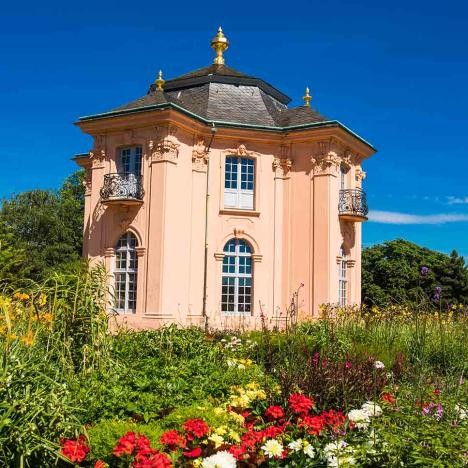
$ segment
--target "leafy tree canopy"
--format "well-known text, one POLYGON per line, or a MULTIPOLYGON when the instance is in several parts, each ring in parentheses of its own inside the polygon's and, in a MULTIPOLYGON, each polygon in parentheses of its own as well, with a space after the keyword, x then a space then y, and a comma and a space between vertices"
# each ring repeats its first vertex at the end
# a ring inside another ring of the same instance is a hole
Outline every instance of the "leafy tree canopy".
POLYGON ((77 261, 81 258, 82 244, 84 197, 83 176, 82 171, 78 171, 66 179, 63 185, 58 191, 44 190, 35 190, 21 193, 7 200, 3 200, 0 212, 0 280, 7 281, 19 280, 27 278, 40 282, 50 271, 68 263, 77 261))
POLYGON ((439 285, 442 289, 441 301, 444 306, 457 303, 468 303, 468 268, 463 257, 459 256, 455 250, 449 256, 426 248, 405 240, 398 239, 364 249, 362 259, 362 294, 363 302, 369 305, 385 306, 391 304, 418 301, 423 293, 428 299, 437 299, 436 289, 439 285), (421 269, 424 265, 429 269, 425 277, 421 273, 421 269))

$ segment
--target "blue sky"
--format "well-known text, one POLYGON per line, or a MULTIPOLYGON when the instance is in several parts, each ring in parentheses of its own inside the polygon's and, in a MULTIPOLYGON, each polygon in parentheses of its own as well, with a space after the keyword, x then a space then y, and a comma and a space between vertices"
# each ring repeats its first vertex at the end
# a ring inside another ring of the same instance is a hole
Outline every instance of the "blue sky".
POLYGON ((78 2, 12 2, 2 5, 3 24, 0 33, 0 154, 3 164, 0 174, 0 196, 4 197, 27 189, 57 187, 75 167, 70 158, 73 154, 88 150, 92 142, 72 124, 79 116, 107 110, 144 94, 160 67, 167 79, 209 64, 213 58, 209 43, 220 23, 232 45, 226 54, 227 64, 244 72, 260 76, 293 98, 293 104, 299 105, 306 85, 310 87, 314 105, 322 114, 341 121, 375 145, 380 151, 364 165, 368 175, 365 184, 371 210, 371 220, 364 225, 364 245, 401 237, 447 253, 454 248, 468 258, 468 92, 468 3, 461 1, 432 2, 428 1, 360 1, 220 2, 212 2, 88 1, 78 2))

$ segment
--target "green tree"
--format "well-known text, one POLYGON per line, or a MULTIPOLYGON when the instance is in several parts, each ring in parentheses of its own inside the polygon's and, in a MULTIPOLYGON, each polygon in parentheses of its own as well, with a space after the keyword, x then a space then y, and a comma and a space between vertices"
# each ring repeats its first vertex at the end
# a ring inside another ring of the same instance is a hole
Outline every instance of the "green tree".
POLYGON ((363 302, 369 305, 385 306, 390 304, 410 302, 417 302, 423 293, 428 299, 434 298, 434 290, 439 285, 442 289, 442 302, 444 306, 450 303, 468 303, 468 269, 463 258, 454 251, 450 256, 420 246, 405 240, 399 239, 364 249, 362 259, 362 294, 363 302), (422 276, 420 271, 422 266, 427 266, 429 270, 426 276, 422 276))
POLYGON ((84 200, 83 173, 79 171, 66 179, 59 191, 43 190, 35 190, 22 193, 3 201, 0 211, 0 241, 5 247, 0 252, 0 260, 4 257, 14 258, 14 262, 9 262, 5 272, 0 269, 0 280, 22 279, 26 278, 39 281, 45 277, 48 272, 65 264, 79 260, 81 256, 84 200))

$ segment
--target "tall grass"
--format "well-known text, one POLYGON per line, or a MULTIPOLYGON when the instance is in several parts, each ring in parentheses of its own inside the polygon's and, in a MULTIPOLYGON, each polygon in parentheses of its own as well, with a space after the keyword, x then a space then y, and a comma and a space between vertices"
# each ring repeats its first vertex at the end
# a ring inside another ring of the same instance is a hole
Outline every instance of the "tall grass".
POLYGON ((55 274, 42 284, 29 283, 22 291, 5 290, 0 298, 0 466, 47 466, 52 463, 57 447, 55 443, 62 435, 70 435, 80 430, 79 416, 81 408, 77 407, 72 390, 73 382, 94 371, 111 365, 109 350, 110 344, 105 310, 106 284, 106 275, 102 266, 90 269, 85 265, 68 274, 55 274))

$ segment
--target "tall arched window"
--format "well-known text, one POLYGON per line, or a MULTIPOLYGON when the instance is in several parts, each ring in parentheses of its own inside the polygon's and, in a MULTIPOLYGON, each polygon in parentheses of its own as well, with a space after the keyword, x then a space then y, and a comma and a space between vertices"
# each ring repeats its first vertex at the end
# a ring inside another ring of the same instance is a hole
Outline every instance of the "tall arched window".
POLYGON ((138 244, 137 239, 134 234, 130 232, 126 232, 118 241, 115 251, 115 267, 114 271, 115 285, 115 306, 117 310, 121 312, 134 313, 136 309, 137 291, 137 275, 138 261, 136 249, 138 244))
POLYGON ((251 249, 248 243, 241 239, 231 239, 225 245, 223 250, 224 254, 222 273, 221 311, 230 314, 250 314, 252 309, 252 283, 253 279, 252 266, 252 254, 251 249))
POLYGON ((346 253, 344 248, 341 248, 340 255, 340 260, 338 266, 338 274, 339 278, 338 289, 338 300, 339 306, 343 307, 346 306, 347 302, 348 279, 347 278, 347 258, 346 253))

